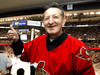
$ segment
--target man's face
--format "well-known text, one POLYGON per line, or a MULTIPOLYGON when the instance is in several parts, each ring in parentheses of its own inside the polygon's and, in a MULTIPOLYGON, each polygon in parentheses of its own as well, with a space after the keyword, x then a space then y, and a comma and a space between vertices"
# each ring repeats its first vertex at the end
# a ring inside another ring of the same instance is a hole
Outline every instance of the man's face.
POLYGON ((56 8, 50 8, 46 10, 44 14, 44 25, 46 32, 50 34, 51 35, 55 35, 59 36, 62 32, 62 25, 63 27, 65 23, 65 19, 63 18, 62 18, 60 9, 56 8))

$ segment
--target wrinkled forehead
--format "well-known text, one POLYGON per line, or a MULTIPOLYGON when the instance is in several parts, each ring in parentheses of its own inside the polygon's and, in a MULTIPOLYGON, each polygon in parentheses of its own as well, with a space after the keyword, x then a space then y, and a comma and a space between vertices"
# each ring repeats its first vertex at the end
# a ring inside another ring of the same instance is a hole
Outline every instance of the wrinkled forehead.
POLYGON ((44 12, 44 17, 45 15, 54 14, 61 14, 61 12, 59 8, 52 7, 48 9, 44 12))

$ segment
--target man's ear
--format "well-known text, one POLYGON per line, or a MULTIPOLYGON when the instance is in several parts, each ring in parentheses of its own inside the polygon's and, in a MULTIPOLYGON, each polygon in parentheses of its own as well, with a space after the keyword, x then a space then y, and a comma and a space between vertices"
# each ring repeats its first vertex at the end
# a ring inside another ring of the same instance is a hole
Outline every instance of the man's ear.
POLYGON ((66 22, 66 17, 63 18, 63 22, 62 26, 64 26, 66 22))

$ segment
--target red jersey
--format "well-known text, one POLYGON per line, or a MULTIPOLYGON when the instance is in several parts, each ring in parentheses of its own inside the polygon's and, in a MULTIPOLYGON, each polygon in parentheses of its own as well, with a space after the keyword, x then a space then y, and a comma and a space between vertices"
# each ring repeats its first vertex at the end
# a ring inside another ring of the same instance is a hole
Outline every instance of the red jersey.
POLYGON ((22 53, 21 60, 25 61, 29 61, 31 64, 34 63, 38 63, 42 61, 44 62, 44 66, 43 63, 41 64, 43 65, 42 68, 45 71, 49 74, 52 75, 95 75, 94 68, 93 69, 91 58, 90 60, 86 52, 86 45, 81 41, 80 41, 69 35, 68 36, 64 42, 54 49, 50 51, 47 50, 46 41, 46 36, 48 35, 43 35, 38 37, 32 41, 28 42, 24 44, 24 52, 22 53))

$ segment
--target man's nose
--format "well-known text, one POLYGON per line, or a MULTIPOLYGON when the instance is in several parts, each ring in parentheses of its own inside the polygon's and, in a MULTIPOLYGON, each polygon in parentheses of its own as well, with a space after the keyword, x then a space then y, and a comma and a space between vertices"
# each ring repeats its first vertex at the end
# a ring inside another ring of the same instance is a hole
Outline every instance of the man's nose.
POLYGON ((49 24, 52 24, 54 21, 54 19, 52 18, 49 19, 49 24))

